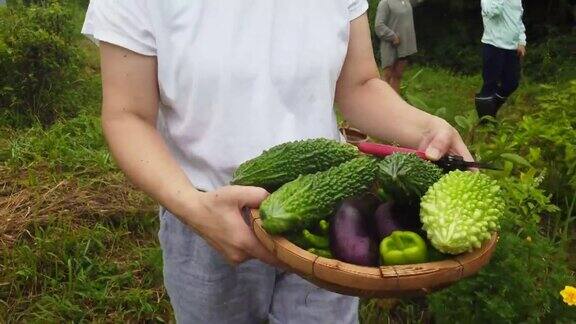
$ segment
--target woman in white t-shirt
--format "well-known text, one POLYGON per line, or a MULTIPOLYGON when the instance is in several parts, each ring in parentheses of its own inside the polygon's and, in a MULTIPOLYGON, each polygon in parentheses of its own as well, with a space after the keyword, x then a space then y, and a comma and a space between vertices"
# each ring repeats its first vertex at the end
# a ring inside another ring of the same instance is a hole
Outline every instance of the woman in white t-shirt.
POLYGON ((241 207, 257 207, 268 194, 265 190, 253 187, 228 186, 233 170, 242 162, 279 143, 306 138, 339 138, 333 104, 337 103, 348 122, 371 136, 410 147, 425 149, 431 158, 437 158, 449 150, 472 159, 456 130, 443 120, 423 112, 407 104, 380 78, 373 55, 366 12, 367 0, 265 0, 243 1, 213 0, 173 1, 131 0, 92 0, 82 32, 100 42, 103 91, 102 124, 110 149, 120 167, 135 184, 162 205, 160 237, 164 261, 164 281, 178 321, 189 323, 259 323, 267 319, 271 323, 356 323, 358 299, 329 292, 313 286, 295 275, 276 268, 277 260, 261 246, 241 216, 241 207))

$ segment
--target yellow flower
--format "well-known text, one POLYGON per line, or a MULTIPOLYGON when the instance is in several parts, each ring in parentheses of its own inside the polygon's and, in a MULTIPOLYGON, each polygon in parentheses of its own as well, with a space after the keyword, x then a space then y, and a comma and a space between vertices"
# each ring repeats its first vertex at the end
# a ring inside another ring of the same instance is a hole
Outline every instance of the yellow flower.
POLYGON ((571 286, 565 286, 565 289, 560 292, 561 297, 562 296, 565 303, 571 306, 576 306, 576 288, 571 286))

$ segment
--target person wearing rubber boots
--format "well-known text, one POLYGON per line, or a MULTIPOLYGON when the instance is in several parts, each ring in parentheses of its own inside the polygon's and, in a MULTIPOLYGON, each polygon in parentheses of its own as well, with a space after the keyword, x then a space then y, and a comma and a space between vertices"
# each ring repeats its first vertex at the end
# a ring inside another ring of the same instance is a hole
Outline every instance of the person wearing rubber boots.
POLYGON ((475 104, 479 119, 485 116, 491 116, 495 118, 498 111, 506 101, 509 96, 518 88, 520 76, 520 62, 526 53, 526 40, 525 27, 522 20, 523 8, 521 0, 482 0, 481 4, 484 29, 482 40, 483 75, 483 85, 481 91, 475 97, 475 104))

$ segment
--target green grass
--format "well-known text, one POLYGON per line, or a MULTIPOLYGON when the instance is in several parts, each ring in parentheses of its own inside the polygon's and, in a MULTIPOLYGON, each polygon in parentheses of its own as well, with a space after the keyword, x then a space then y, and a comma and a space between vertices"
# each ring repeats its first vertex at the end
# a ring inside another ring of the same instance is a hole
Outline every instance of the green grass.
POLYGON ((50 170, 54 172, 93 173, 99 174, 108 172, 115 169, 103 137, 99 118, 89 115, 80 115, 79 117, 66 121, 60 121, 47 130, 39 126, 21 131, 8 141, 0 151, 0 156, 4 157, 5 164, 13 168, 24 168, 42 165, 48 166, 50 170))
POLYGON ((475 112, 474 107, 474 95, 478 90, 482 82, 480 76, 461 76, 455 75, 444 69, 426 67, 412 66, 406 72, 402 86, 402 93, 404 98, 413 105, 423 110, 441 117, 452 123, 454 122, 454 117, 460 115, 466 115, 475 112))
POLYGON ((55 221, 40 225, 30 224, 29 238, 20 240, 15 246, 3 249, 0 258, 2 264, 0 294, 0 317, 8 321, 21 322, 104 321, 149 320, 166 321, 170 319, 169 304, 162 289, 161 253, 156 240, 157 219, 153 213, 98 222, 92 225, 80 225, 77 220, 55 221))
MULTIPOLYGON (((474 96, 479 90, 482 85, 482 79, 480 75, 470 76, 456 74, 441 68, 412 66, 406 71, 402 88, 402 95, 411 104, 425 111, 440 116, 456 126, 455 116, 475 117, 476 113, 474 106, 474 96)), ((518 90, 513 94, 499 112, 498 118, 511 119, 516 120, 525 114, 530 113, 536 106, 536 97, 543 92, 543 86, 528 79, 522 79, 518 90)))

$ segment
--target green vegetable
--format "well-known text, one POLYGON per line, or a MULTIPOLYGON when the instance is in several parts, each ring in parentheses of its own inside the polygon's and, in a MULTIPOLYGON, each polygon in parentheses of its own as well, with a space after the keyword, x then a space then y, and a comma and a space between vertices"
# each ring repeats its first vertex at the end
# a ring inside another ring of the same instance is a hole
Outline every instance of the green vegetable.
POLYGON ((301 248, 306 250, 310 248, 311 248, 310 244, 304 237, 302 231, 292 233, 286 233, 285 232, 284 237, 291 242, 301 248))
POLYGON ((429 261, 431 262, 440 261, 447 259, 451 257, 451 255, 443 253, 434 248, 431 244, 427 244, 429 261))
POLYGON ((420 214, 424 229, 433 246, 441 252, 452 254, 458 254, 481 247, 482 243, 490 238, 492 233, 499 228, 498 223, 504 211, 504 201, 499 187, 494 180, 479 172, 461 171, 456 170, 442 177, 438 182, 434 184, 421 200, 421 210, 420 214))
POLYGON ((330 245, 328 236, 321 236, 313 234, 306 229, 305 228, 302 232, 304 239, 308 244, 311 248, 312 247, 320 249, 328 249, 330 245))
POLYGON ((382 187, 379 187, 377 190, 376 195, 382 202, 386 202, 390 200, 389 195, 382 187))
POLYGON ((329 230, 330 224, 328 221, 324 220, 320 220, 319 225, 320 233, 324 236, 328 236, 329 234, 329 230))
POLYGON ((355 146, 349 144, 322 138, 313 139, 289 142, 275 146, 265 151, 257 157, 241 164, 234 173, 231 184, 240 185, 258 186, 265 188, 270 191, 274 191, 282 185, 295 179, 301 175, 310 174, 327 170, 342 163, 355 158, 359 156, 359 152, 355 146))
POLYGON ((299 177, 295 180, 286 184, 270 195, 261 203, 260 210, 264 229, 271 234, 278 234, 294 230, 309 228, 333 214, 339 202, 346 198, 363 194, 368 191, 374 181, 376 168, 375 158, 363 156, 344 163, 325 171, 299 177))
POLYGON ((331 250, 323 249, 310 248, 309 250, 308 248, 308 252, 312 253, 321 257, 328 258, 332 259, 333 257, 332 253, 329 251, 331 250))
POLYGON ((394 231, 391 235, 383 239, 379 247, 382 264, 387 265, 396 265, 422 263, 428 261, 428 255, 426 243, 423 238, 416 233, 408 231, 394 231))
POLYGON ((318 224, 317 229, 319 232, 319 234, 312 233, 307 228, 301 231, 286 233, 285 236, 288 240, 300 247, 304 249, 315 248, 321 249, 325 249, 329 248, 329 223, 325 220, 321 220, 318 224))
POLYGON ((395 153, 381 160, 378 164, 377 178, 383 190, 399 204, 412 204, 418 201, 426 192, 430 186, 436 182, 442 177, 443 173, 441 169, 433 163, 426 161, 411 153, 395 153))

